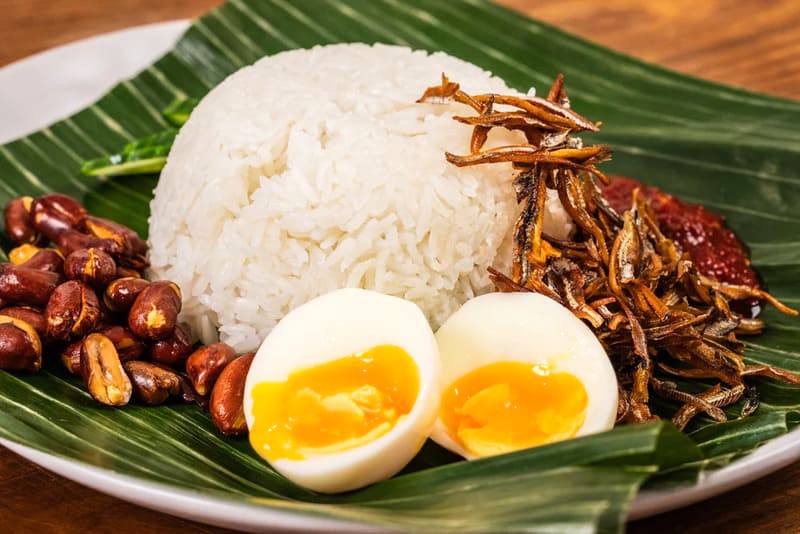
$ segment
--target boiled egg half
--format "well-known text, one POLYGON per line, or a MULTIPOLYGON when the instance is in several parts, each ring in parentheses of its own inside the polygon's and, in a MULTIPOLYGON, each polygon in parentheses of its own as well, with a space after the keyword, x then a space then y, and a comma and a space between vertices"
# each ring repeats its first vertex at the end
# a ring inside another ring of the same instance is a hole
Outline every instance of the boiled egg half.
POLYGON ((535 293, 490 293, 468 301, 442 325, 436 334, 442 363, 443 394, 438 418, 431 436, 437 443, 468 459, 484 457, 536 446, 610 429, 615 423, 618 391, 615 373, 604 350, 590 329, 567 309, 551 299, 535 293))
POLYGON ((251 444, 257 453, 279 472, 298 485, 320 492, 340 492, 355 489, 390 477, 405 466, 421 448, 437 417, 440 397, 440 367, 437 346, 432 330, 419 308, 409 301, 362 289, 341 289, 314 299, 287 314, 263 342, 253 361, 246 380, 244 406, 251 444))

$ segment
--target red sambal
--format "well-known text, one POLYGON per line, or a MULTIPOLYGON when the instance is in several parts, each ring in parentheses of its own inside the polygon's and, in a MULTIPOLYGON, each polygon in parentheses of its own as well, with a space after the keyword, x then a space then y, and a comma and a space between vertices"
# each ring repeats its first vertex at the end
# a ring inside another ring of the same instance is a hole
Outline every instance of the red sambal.
MULTIPOLYGON (((757 275, 751 266, 746 248, 730 228, 726 226, 723 217, 707 210, 701 205, 685 202, 652 186, 648 186, 636 180, 617 176, 610 176, 610 185, 599 184, 612 207, 620 213, 631 208, 632 191, 638 187, 642 195, 650 201, 664 235, 676 242, 683 252, 687 252, 702 274, 713 277, 722 282, 761 288, 761 284, 757 275)), ((743 301, 738 307, 740 312, 747 312, 751 315, 756 315, 760 308, 758 299, 743 301)))

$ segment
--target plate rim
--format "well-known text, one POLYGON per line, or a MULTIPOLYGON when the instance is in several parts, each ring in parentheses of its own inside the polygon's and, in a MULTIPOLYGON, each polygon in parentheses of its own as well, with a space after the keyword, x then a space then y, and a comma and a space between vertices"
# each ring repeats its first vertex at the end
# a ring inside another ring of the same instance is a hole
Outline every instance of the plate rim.
POLYGON ((0 117, 4 112, 10 113, 13 121, 17 109, 27 110, 23 125, 13 128, 0 123, 0 144, 4 144, 33 133, 69 116, 96 101, 119 82, 134 76, 150 65, 163 54, 171 50, 184 32, 189 28, 191 21, 187 19, 178 19, 139 25, 103 33, 73 41, 32 54, 0 67, 0 117), (88 76, 92 69, 86 69, 77 58, 97 57, 97 50, 104 48, 113 52, 114 61, 103 61, 99 66, 107 76, 88 76), (122 42, 136 39, 145 43, 134 51, 122 46, 122 42), (10 85, 14 78, 22 78, 28 81, 23 90, 10 85), (64 74, 64 63, 71 63, 77 68, 69 68, 67 77, 57 77, 58 73, 64 74), (79 100, 71 100, 63 95, 74 95, 77 89, 83 94, 79 100), (47 114, 39 111, 47 105, 52 109, 47 114), (56 72, 56 77, 46 75, 50 72, 56 72), (148 39, 141 39, 146 34, 148 39))
MULTIPOLYGON (((219 526, 236 528, 256 532, 268 527, 294 531, 312 529, 321 532, 374 532, 381 528, 361 523, 323 517, 273 507, 229 500, 221 496, 213 496, 118 473, 86 463, 58 456, 8 440, 0 438, 0 444, 32 462, 75 482, 132 503, 182 518, 219 526), (217 516, 213 512, 229 514, 228 518, 217 516), (175 507, 173 503, 181 504, 187 508, 175 507), (257 516, 251 521, 244 518, 257 516)), ((800 459, 800 427, 767 442, 745 456, 721 468, 703 473, 695 484, 660 490, 642 490, 630 504, 627 516, 628 521, 641 519, 687 506, 722 494, 774 472, 800 459)), ((45 65, 57 57, 64 62, 64 56, 78 50, 97 49, 98 44, 124 36, 138 35, 144 47, 148 45, 147 34, 154 31, 172 31, 177 39, 186 29, 191 21, 183 19, 136 26, 96 35, 55 47, 15 61, 0 68, 0 74, 7 75, 23 67, 40 64, 45 65)), ((115 83, 136 74, 138 71, 116 73, 115 83)), ((150 61, 157 59, 164 50, 151 50, 150 61)), ((100 97, 105 89, 97 89, 94 97, 100 97)), ((20 131, 18 135, 26 135, 26 131, 20 131)))

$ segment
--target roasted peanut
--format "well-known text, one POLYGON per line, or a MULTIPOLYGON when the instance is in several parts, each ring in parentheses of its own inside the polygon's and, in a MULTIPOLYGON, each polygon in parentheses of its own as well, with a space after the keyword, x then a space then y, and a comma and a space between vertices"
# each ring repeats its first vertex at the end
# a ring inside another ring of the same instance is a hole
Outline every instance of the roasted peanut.
POLYGON ((124 316, 120 316, 111 311, 105 304, 101 296, 95 293, 98 298, 99 310, 99 319, 95 331, 107 327, 119 324, 121 324, 126 327, 124 316))
POLYGON ((143 271, 149 267, 150 263, 145 255, 135 255, 131 256, 121 255, 118 260, 121 266, 139 271, 143 271))
POLYGON ((11 317, 24 321, 32 326, 40 337, 41 338, 45 337, 46 328, 44 316, 42 312, 38 309, 26 306, 11 306, 0 309, 0 315, 3 315, 11 317))
POLYGON ((35 306, 44 306, 57 286, 63 281, 62 275, 57 273, 8 264, 1 264, 0 269, 0 299, 9 304, 17 304, 35 306))
POLYGON ((162 404, 172 395, 177 395, 181 393, 181 379, 177 373, 172 370, 157 364, 140 361, 129 361, 124 363, 123 367, 132 383, 135 397, 145 404, 150 405, 162 404))
POLYGON ((35 243, 40 240, 40 236, 33 226, 30 211, 33 198, 27 196, 25 197, 18 197, 7 204, 4 210, 4 221, 6 232, 9 237, 13 242, 18 244, 35 243))
POLYGON ((64 258, 58 250, 50 248, 45 248, 37 250, 39 251, 22 264, 19 266, 28 268, 53 272, 61 274, 63 271, 64 258))
POLYGON ((100 329, 96 332, 104 335, 110 339, 114 345, 119 357, 122 362, 139 359, 143 354, 146 347, 144 343, 133 335, 128 328, 122 326, 112 325, 100 329))
POLYGON ((173 333, 181 307, 181 295, 180 290, 174 283, 166 281, 160 281, 151 283, 142 290, 136 298, 130 310, 128 318, 128 324, 131 331, 140 338, 154 340, 165 339, 173 333))
POLYGON ((177 325, 172 335, 165 339, 154 342, 151 348, 150 355, 152 361, 176 368, 180 368, 184 366, 187 358, 192 348, 192 342, 187 332, 181 325, 177 325))
POLYGON ((186 372, 194 388, 200 395, 204 396, 210 393, 215 382, 225 367, 236 358, 236 354, 233 348, 226 344, 220 342, 201 347, 192 353, 188 358, 186 362, 186 372))
POLYGON ((227 365, 220 375, 212 390, 209 406, 209 411, 213 422, 223 435, 230 436, 236 436, 246 434, 247 430, 243 405, 245 381, 254 357, 253 352, 237 358, 227 365))
POLYGON ((26 243, 13 248, 8 254, 8 258, 11 263, 15 265, 20 265, 26 262, 42 249, 40 247, 26 243))
POLYGON ((115 257, 117 257, 121 252, 117 243, 112 240, 99 238, 70 228, 61 231, 54 241, 62 253, 66 256, 78 250, 92 248, 97 248, 115 257))
POLYGON ((83 339, 80 339, 69 344, 61 353, 61 360, 65 367, 71 374, 80 375, 81 373, 81 352, 83 343, 83 339))
POLYGON ((71 229, 79 229, 82 225, 88 214, 84 207, 74 198, 61 194, 48 194, 35 198, 31 204, 30 213, 33 227, 49 239, 55 241, 64 230, 71 229))
MULTIPOLYGON (((96 332, 105 336, 113 343, 118 355, 119 360, 123 363, 129 361, 135 360, 141 356, 145 349, 144 343, 134 337, 126 328, 119 326, 110 326, 101 329, 96 332)), ((70 344, 65 348, 61 355, 62 364, 73 374, 81 374, 81 368, 80 357, 83 340, 81 339, 70 344)))
POLYGON ((133 388, 131 383, 123 368, 113 344, 109 338, 101 334, 94 333, 87 336, 83 341, 81 347, 81 374, 91 396, 97 401, 110 406, 119 406, 127 404, 130 400, 133 388))
POLYGON ((117 269, 114 259, 108 253, 96 248, 88 248, 75 251, 68 255, 64 261, 64 273, 68 279, 77 280, 93 286, 105 286, 113 280, 117 269))
POLYGON ((52 340, 59 341, 66 341, 73 337, 85 335, 96 328, 100 320, 100 306, 95 293, 91 288, 80 282, 72 280, 59 285, 52 294, 45 309, 45 317, 47 337, 52 340))
POLYGON ((199 395, 189 381, 183 375, 179 375, 181 379, 181 397, 184 402, 196 404, 204 410, 208 411, 209 395, 199 395))
POLYGON ((104 293, 103 299, 106 305, 111 311, 119 313, 124 313, 129 311, 139 294, 149 285, 148 281, 141 278, 128 277, 116 279, 109 284, 104 293))
POLYGON ((135 269, 118 265, 116 274, 115 278, 117 279, 130 277, 133 278, 142 278, 141 272, 135 269))
POLYGON ((124 225, 110 220, 92 216, 88 216, 85 220, 84 224, 89 234, 102 239, 109 239, 116 242, 122 254, 126 256, 144 256, 147 252, 147 245, 139 236, 135 231, 124 225))
POLYGON ((42 363, 42 346, 40 337, 33 327, 25 321, 5 315, 0 315, 0 369, 36 372, 40 370, 42 363))

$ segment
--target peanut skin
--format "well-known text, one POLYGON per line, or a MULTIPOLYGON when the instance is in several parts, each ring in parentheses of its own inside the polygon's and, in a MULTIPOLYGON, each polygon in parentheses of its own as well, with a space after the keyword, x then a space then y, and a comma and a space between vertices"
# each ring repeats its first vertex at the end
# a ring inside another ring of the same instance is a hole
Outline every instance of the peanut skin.
POLYGON ((21 264, 22 267, 53 272, 60 274, 63 272, 64 259, 57 250, 50 248, 39 249, 39 250, 25 262, 21 264))
POLYGON ((80 339, 69 344, 61 353, 61 360, 65 368, 72 374, 77 375, 81 375, 81 354, 83 339, 80 339))
POLYGON ((135 278, 142 278, 141 273, 137 270, 133 268, 121 266, 117 266, 117 272, 115 278, 117 279, 130 277, 135 278))
POLYGON ((117 222, 102 218, 89 216, 85 219, 84 224, 88 233, 96 237, 104 239, 110 239, 117 243, 121 252, 125 256, 144 256, 147 252, 147 246, 137 233, 128 227, 117 222))
POLYGON ((32 326, 28 323, 19 319, 4 315, 0 315, 0 369, 32 372, 36 372, 40 370, 42 363, 42 346, 40 337, 32 326))
POLYGON ((213 422, 223 435, 230 436, 237 436, 247 434, 247 429, 243 405, 245 381, 254 357, 253 352, 237 358, 227 365, 220 375, 212 390, 209 406, 209 411, 213 422))
POLYGON ((0 309, 0 314, 22 320, 31 325, 40 337, 44 337, 46 332, 46 326, 43 312, 35 308, 24 306, 11 306, 0 309))
POLYGON ((99 287, 103 287, 111 282, 116 274, 117 267, 113 258, 108 254, 102 250, 97 248, 89 248, 75 251, 68 255, 64 261, 64 273, 69 280, 78 280, 92 286, 99 287))
POLYGON ((13 242, 17 244, 32 244, 39 241, 39 235, 33 226, 30 213, 33 197, 20 197, 13 200, 7 204, 4 210, 4 222, 6 233, 13 242))
POLYGON ((45 309, 46 332, 49 339, 56 341, 67 341, 71 338, 86 335, 97 327, 101 318, 101 314, 99 302, 93 290, 81 282, 72 280, 59 285, 53 292, 45 309))
POLYGON ((56 241, 62 232, 68 229, 79 229, 82 225, 88 214, 83 206, 74 198, 61 194, 48 194, 36 198, 32 201, 30 212, 33 227, 42 234, 52 241, 56 241))
POLYGON ((152 282, 140 292, 133 304, 128 315, 128 324, 131 331, 141 339, 158 340, 165 339, 173 334, 181 307, 181 298, 180 291, 175 284, 165 281, 152 282))
POLYGON ((171 395, 177 395, 181 393, 181 380, 178 374, 172 370, 157 364, 140 361, 129 361, 124 363, 123 367, 132 383, 135 397, 144 404, 151 405, 158 405, 164 403, 171 395))
POLYGON ((186 330, 180 325, 177 325, 172 335, 165 339, 154 342, 151 348, 150 357, 153 361, 174 368, 182 368, 185 364, 186 360, 192 349, 192 342, 190 337, 186 330))
POLYGON ((99 238, 71 228, 63 228, 57 235, 54 241, 63 255, 66 256, 78 250, 92 248, 97 248, 115 257, 120 255, 121 251, 117 243, 112 240, 99 238))
MULTIPOLYGON (((138 359, 144 353, 145 347, 144 343, 134 337, 127 328, 120 326, 111 326, 99 329, 96 333, 106 336, 112 343, 117 351, 118 359, 123 363, 138 359)), ((61 354, 61 360, 67 370, 73 374, 81 374, 81 354, 83 338, 68 345, 61 354)))
POLYGON ((63 277, 57 273, 8 264, 1 264, 0 269, 0 297, 5 303, 41 307, 46 305, 51 295, 59 284, 63 281, 63 277))
POLYGON ((146 347, 144 342, 134 336, 132 332, 127 328, 119 325, 112 325, 100 329, 96 332, 102 334, 111 340, 117 351, 120 361, 125 362, 138 359, 144 354, 146 347))
POLYGON ((122 406, 129 402, 134 388, 123 368, 113 344, 109 338, 101 334, 93 333, 84 339, 81 346, 81 374, 91 396, 99 402, 111 406, 122 406))
POLYGON ((149 261, 145 255, 138 254, 131 256, 123 255, 119 257, 118 261, 121 266, 130 269, 138 271, 143 271, 149 267, 150 265, 149 261))
POLYGON ((26 243, 18 246, 9 251, 8 258, 11 263, 15 265, 20 265, 26 262, 42 249, 34 245, 26 243))
POLYGON ((213 386, 220 374, 227 365, 236 358, 235 349, 224 343, 216 343, 204 346, 198 349, 189 356, 186 362, 186 372, 195 390, 202 396, 208 395, 211 391, 213 386))
POLYGON ((104 293, 103 299, 106 305, 111 311, 119 313, 125 313, 129 312, 134 302, 138 296, 150 282, 139 277, 126 277, 124 278, 118 278, 109 284, 104 293))

